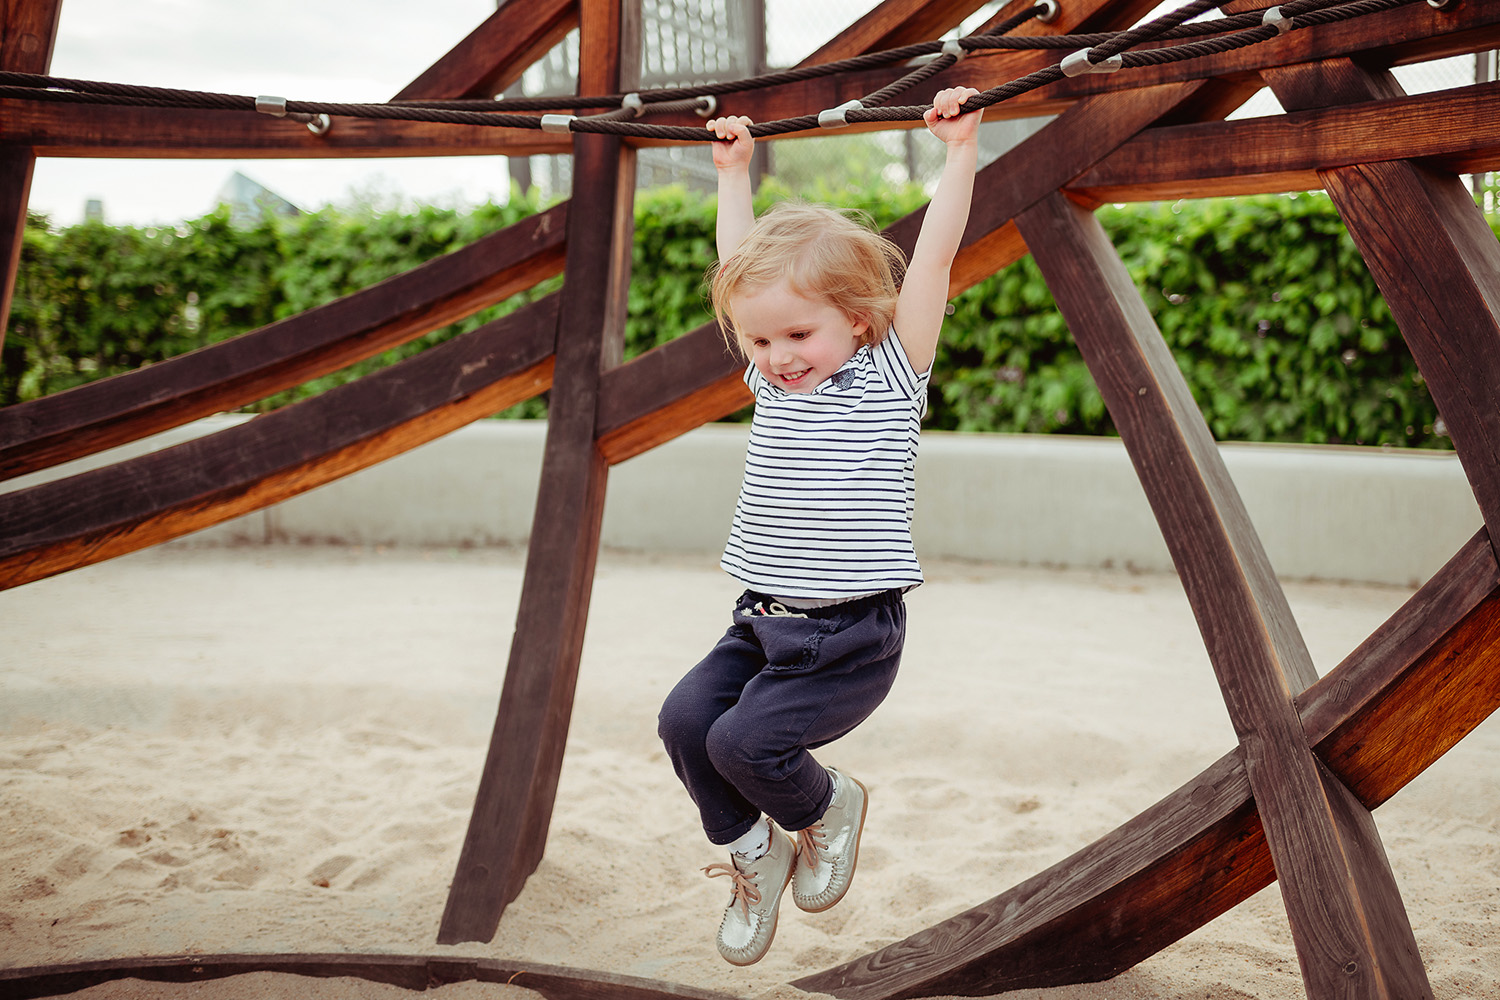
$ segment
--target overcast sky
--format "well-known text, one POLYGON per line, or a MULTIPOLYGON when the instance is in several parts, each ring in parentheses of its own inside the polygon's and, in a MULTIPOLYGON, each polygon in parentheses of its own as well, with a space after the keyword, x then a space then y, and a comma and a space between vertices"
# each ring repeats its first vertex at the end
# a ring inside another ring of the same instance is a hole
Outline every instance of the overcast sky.
MULTIPOLYGON (((64 0, 51 71, 55 76, 250 95, 268 94, 303 100, 376 102, 387 101, 492 13, 495 0, 361 0, 358 4, 327 0, 64 0)), ((356 194, 394 195, 435 204, 474 204, 505 197, 509 181, 504 157, 460 157, 323 160, 132 160, 41 157, 37 163, 29 204, 61 226, 78 222, 88 199, 101 199, 108 223, 141 225, 171 223, 207 214, 230 173, 238 170, 306 210, 348 201, 356 194)), ((827 0, 815 11, 828 25, 801 33, 808 39, 827 37, 875 1, 827 0)))

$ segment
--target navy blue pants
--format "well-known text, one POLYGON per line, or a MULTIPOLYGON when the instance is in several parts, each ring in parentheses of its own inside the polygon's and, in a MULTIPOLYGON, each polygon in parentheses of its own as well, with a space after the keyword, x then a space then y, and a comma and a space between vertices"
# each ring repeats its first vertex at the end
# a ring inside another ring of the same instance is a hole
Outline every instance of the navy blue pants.
POLYGON ((786 830, 799 831, 820 819, 832 800, 832 780, 809 752, 852 731, 883 701, 895 680, 904 641, 906 612, 900 591, 893 590, 854 601, 818 609, 789 609, 749 590, 737 601, 733 623, 710 653, 673 688, 659 714, 659 733, 678 776, 699 809, 706 834, 713 844, 729 844, 742 835, 765 813, 786 830))

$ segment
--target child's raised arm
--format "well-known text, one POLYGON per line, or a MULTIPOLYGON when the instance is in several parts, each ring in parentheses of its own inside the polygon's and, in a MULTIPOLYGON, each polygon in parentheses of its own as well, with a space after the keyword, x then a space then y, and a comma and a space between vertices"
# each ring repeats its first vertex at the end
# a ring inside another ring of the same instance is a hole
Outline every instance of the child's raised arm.
POLYGON ((961 112, 961 104, 979 91, 961 86, 939 92, 924 118, 929 130, 946 144, 946 160, 934 196, 930 201, 907 269, 895 312, 894 325, 911 363, 918 372, 926 371, 933 361, 947 301, 950 270, 968 220, 977 160, 977 130, 982 112, 961 112))
POLYGON ((716 229, 716 243, 719 260, 723 262, 735 251, 755 222, 749 168, 754 141, 748 130, 751 120, 743 115, 713 119, 706 126, 719 138, 733 141, 712 143, 712 154, 718 177, 718 199, 716 229))

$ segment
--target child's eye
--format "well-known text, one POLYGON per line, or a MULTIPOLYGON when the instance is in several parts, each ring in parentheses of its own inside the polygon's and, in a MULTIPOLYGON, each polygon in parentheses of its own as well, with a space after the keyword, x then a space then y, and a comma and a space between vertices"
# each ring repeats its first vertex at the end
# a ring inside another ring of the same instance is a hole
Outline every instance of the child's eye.
POLYGON ((808 335, 808 331, 797 331, 790 334, 790 339, 797 340, 804 340, 808 335))
POLYGON ((769 342, 763 338, 757 338, 752 341, 752 345, 757 348, 763 348, 768 346, 769 342))

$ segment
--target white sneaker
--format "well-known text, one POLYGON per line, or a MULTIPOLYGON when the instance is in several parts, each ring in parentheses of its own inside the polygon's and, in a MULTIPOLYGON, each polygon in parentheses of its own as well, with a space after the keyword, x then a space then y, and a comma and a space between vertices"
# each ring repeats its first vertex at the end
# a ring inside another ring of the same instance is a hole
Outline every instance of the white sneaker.
POLYGON ((797 847, 788 835, 772 824, 770 847, 766 854, 754 862, 746 862, 736 855, 731 855, 732 864, 718 863, 702 869, 710 878, 726 874, 732 878, 732 894, 717 933, 717 948, 726 961, 737 966, 747 966, 759 961, 767 952, 775 935, 780 899, 791 878, 797 855, 797 847))
POLYGON ((798 832, 798 856, 792 888, 794 902, 800 909, 810 912, 823 912, 840 901, 850 887, 857 861, 858 847, 868 803, 868 790, 857 780, 832 768, 827 768, 834 781, 834 793, 830 806, 819 821, 798 832))

